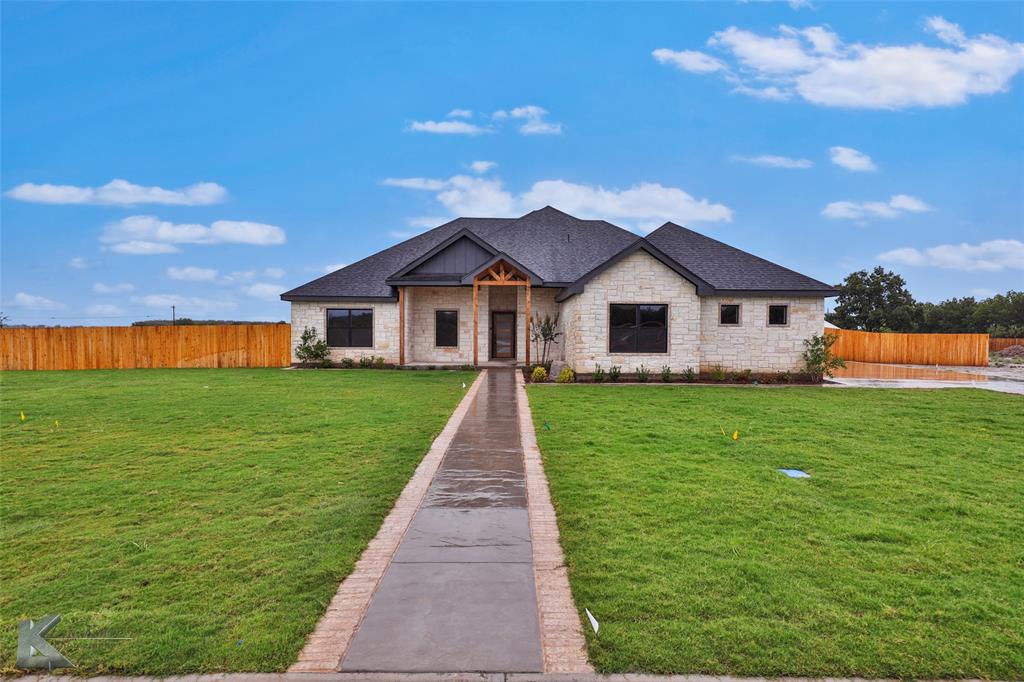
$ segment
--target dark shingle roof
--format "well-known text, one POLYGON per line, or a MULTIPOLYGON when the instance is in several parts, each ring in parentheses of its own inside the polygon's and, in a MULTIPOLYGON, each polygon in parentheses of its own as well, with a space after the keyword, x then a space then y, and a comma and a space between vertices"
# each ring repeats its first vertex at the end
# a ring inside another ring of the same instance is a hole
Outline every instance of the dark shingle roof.
MULTIPOLYGON (((387 279, 464 230, 523 265, 547 285, 565 285, 581 279, 630 246, 646 242, 635 234, 601 220, 581 220, 550 207, 545 207, 516 219, 494 218, 459 218, 282 294, 283 300, 395 297, 387 279)), ((732 291, 795 291, 832 296, 835 292, 830 286, 671 223, 667 223, 647 237, 646 241, 716 289, 732 291)))

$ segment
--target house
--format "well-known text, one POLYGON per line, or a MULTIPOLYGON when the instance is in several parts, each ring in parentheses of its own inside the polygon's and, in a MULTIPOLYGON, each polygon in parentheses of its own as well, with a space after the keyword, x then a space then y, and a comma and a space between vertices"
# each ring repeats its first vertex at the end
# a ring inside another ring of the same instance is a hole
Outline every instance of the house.
POLYGON ((580 373, 619 364, 628 372, 642 363, 655 371, 667 365, 674 371, 712 367, 759 372, 793 370, 799 367, 804 339, 823 331, 824 299, 838 294, 831 286, 669 222, 643 238, 602 220, 581 220, 548 206, 517 218, 459 218, 287 292, 280 297, 291 303, 293 348, 305 327, 314 327, 329 343, 332 358, 377 356, 398 364, 478 364, 491 361, 527 363, 538 360, 539 350, 528 332, 532 319, 558 313, 563 337, 549 351, 548 360, 563 361, 580 373))

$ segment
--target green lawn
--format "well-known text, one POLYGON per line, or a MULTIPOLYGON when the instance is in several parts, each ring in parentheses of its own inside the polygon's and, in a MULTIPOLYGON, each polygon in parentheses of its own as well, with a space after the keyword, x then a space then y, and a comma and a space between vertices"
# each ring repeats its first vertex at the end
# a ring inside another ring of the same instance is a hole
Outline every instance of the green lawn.
POLYGON ((589 608, 600 622, 599 635, 586 626, 590 658, 599 670, 764 675, 1024 679, 1024 398, 977 390, 903 391, 862 389, 598 386, 532 386, 529 393, 578 609, 589 608), (774 470, 779 467, 802 468, 814 477, 790 480, 774 470))
POLYGON ((281 671, 290 665, 328 603, 461 397, 474 373, 361 370, 325 372, 230 370, 139 370, 59 372, 5 372, 0 374, 2 458, 0 585, 0 669, 10 670, 14 662, 16 620, 59 612, 64 620, 47 638, 79 666, 78 673, 170 674, 217 671, 281 671), (65 639, 61 637, 124 638, 130 639, 65 639))

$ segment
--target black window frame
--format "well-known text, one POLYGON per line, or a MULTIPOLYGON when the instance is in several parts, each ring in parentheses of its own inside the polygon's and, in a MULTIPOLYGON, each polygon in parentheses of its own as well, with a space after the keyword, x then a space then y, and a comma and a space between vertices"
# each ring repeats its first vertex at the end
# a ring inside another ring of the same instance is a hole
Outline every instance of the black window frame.
POLYGON ((608 347, 609 353, 617 353, 639 355, 653 355, 668 354, 669 318, 669 304, 661 303, 608 303, 608 347), (663 324, 659 327, 654 327, 663 330, 660 349, 641 348, 643 334, 639 331, 643 329, 651 329, 652 327, 644 327, 641 318, 642 308, 661 308, 663 312, 663 324), (633 308, 633 323, 631 327, 625 326, 613 327, 614 307, 623 308, 633 308), (627 329, 633 329, 631 349, 623 349, 620 344, 616 343, 616 330, 620 334, 627 329))
POLYGON ((718 322, 719 326, 734 327, 742 326, 742 305, 737 303, 719 303, 719 317, 718 322), (726 307, 735 308, 736 312, 736 322, 723 322, 723 312, 726 307))
POLYGON ((767 308, 766 322, 768 327, 784 327, 789 326, 789 304, 769 304, 767 308), (772 311, 773 308, 780 308, 784 310, 785 319, 784 322, 778 323, 774 323, 771 321, 772 311))
POLYGON ((330 348, 374 348, 374 308, 325 308, 325 338, 330 348), (360 343, 352 344, 352 329, 362 330, 366 327, 352 327, 352 315, 353 311, 369 313, 369 340, 367 344, 360 343), (332 313, 345 312, 348 319, 348 324, 343 326, 331 326, 332 313), (344 336, 346 339, 339 339, 338 335, 344 336), (341 342, 347 339, 347 343, 341 342))
POLYGON ((435 309, 435 348, 459 348, 459 311, 456 309, 435 309), (454 314, 454 343, 441 343, 439 338, 441 327, 439 324, 439 314, 448 313, 454 314))

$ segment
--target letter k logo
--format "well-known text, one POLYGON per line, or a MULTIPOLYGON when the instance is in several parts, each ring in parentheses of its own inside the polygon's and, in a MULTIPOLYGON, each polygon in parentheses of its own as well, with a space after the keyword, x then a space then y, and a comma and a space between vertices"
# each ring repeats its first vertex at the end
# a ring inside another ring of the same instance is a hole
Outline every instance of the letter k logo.
POLYGON ((73 664, 43 638, 45 634, 59 623, 61 619, 59 615, 48 615, 37 621, 27 620, 18 623, 18 640, 15 667, 23 669, 33 669, 44 668, 51 670, 58 668, 73 667, 73 664))

